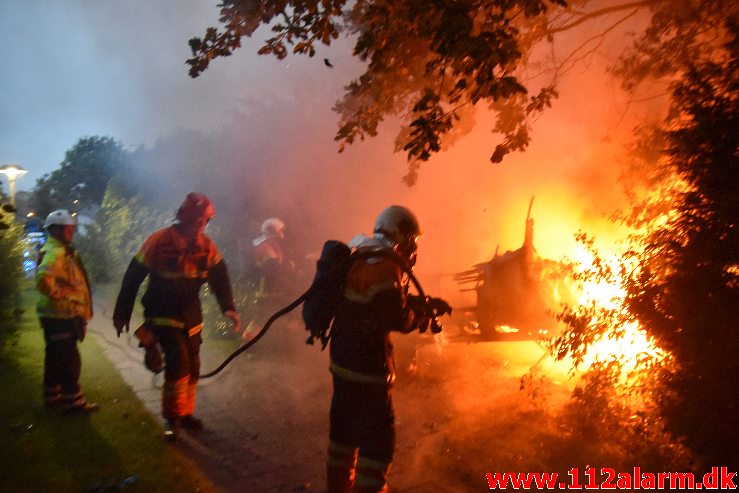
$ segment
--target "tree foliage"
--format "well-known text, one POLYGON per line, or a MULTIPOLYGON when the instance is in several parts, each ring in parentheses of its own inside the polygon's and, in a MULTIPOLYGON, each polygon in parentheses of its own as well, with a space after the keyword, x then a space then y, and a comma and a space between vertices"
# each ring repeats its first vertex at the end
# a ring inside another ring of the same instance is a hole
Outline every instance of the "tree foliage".
POLYGON ((360 1, 276 0, 223 0, 220 5, 223 30, 209 27, 204 37, 189 40, 193 55, 188 61, 192 78, 200 75, 214 58, 228 55, 241 46, 241 37, 251 36, 261 24, 270 26, 274 34, 257 52, 283 59, 290 53, 314 56, 320 44, 329 45, 343 33, 356 37, 353 54, 366 63, 366 72, 346 85, 346 94, 334 107, 341 116, 336 138, 341 147, 377 134, 379 124, 389 115, 400 115, 404 123, 396 143, 407 155, 411 164, 407 182, 414 183, 418 164, 442 149, 442 140, 455 127, 463 108, 481 103, 491 104, 515 98, 519 109, 508 122, 495 128, 504 134, 504 141, 496 147, 491 161, 500 162, 509 151, 523 149, 529 144, 528 127, 530 118, 550 104, 556 93, 552 87, 546 87, 531 98, 516 72, 531 44, 531 36, 540 39, 546 30, 533 28, 546 20, 545 14, 554 6, 564 6, 565 0, 470 0, 453 2, 445 0, 360 1))
POLYGON ((684 472, 694 466, 693 456, 680 440, 675 440, 665 428, 655 400, 643 400, 646 389, 654 390, 655 377, 648 372, 641 372, 638 387, 633 383, 618 385, 622 380, 621 368, 613 364, 596 364, 583 377, 581 382, 574 390, 559 419, 562 437, 557 440, 563 450, 572 449, 577 451, 575 456, 587 464, 607 464, 611 467, 623 470, 638 465, 645 471, 679 470, 684 472))
POLYGON ((120 281, 131 259, 145 239, 151 232, 168 224, 172 218, 172 211, 163 212, 153 208, 138 195, 130 194, 128 188, 113 180, 106 190, 101 206, 96 215, 96 230, 86 237, 78 237, 76 242, 84 256, 87 269, 93 279, 99 282, 120 281))
POLYGON ((80 210, 90 207, 97 207, 102 203, 107 185, 112 177, 126 169, 127 153, 121 143, 110 137, 83 137, 70 149, 66 152, 65 157, 57 169, 38 179, 34 189, 32 201, 39 215, 43 216, 57 208, 66 208, 72 210, 80 210))
POLYGON ((23 275, 22 269, 23 251, 23 228, 21 224, 14 220, 8 210, 3 210, 0 225, 0 342, 4 341, 7 336, 12 333, 12 329, 15 325, 15 318, 17 306, 16 296, 19 291, 19 283, 23 275))
POLYGON ((642 83, 660 79, 674 80, 685 72, 686 64, 709 60, 717 54, 713 49, 719 47, 727 38, 726 19, 736 19, 739 14, 739 4, 730 0, 679 0, 667 1, 632 2, 644 4, 650 8, 650 23, 623 52, 612 68, 612 72, 622 80, 625 89, 632 90, 642 83))
POLYGON ((733 466, 739 465, 739 455, 736 445, 739 441, 739 399, 732 389, 739 380, 739 302, 739 198, 736 192, 739 188, 739 24, 733 23, 738 19, 728 19, 726 25, 732 36, 726 47, 689 64, 685 76, 672 87, 673 114, 663 128, 663 136, 667 145, 660 165, 672 174, 676 185, 670 198, 671 212, 642 239, 643 251, 640 270, 632 277, 628 286, 628 306, 650 329, 661 345, 673 353, 682 371, 670 373, 667 383, 671 392, 665 396, 663 404, 670 427, 674 432, 686 435, 689 445, 709 459, 733 461, 733 466))
POLYGON ((409 162, 408 184, 414 183, 420 164, 438 151, 458 133, 471 128, 460 121, 471 118, 469 109, 481 104, 493 110, 497 117, 493 132, 502 136, 490 158, 496 164, 512 151, 523 151, 529 145, 532 121, 557 98, 557 82, 573 66, 598 50, 608 32, 639 14, 648 16, 649 23, 621 53, 614 53, 613 73, 621 78, 624 88, 632 92, 645 81, 680 76, 685 60, 697 60, 711 53, 706 48, 722 38, 721 19, 737 15, 738 6, 730 0, 613 0, 400 0, 321 1, 315 0, 223 0, 219 3, 221 28, 209 27, 204 36, 191 39, 190 76, 198 77, 215 57, 228 56, 241 46, 242 37, 251 37, 261 25, 270 26, 272 34, 257 51, 283 59, 292 53, 314 56, 321 45, 329 45, 342 35, 352 36, 355 41, 353 55, 366 63, 365 72, 346 86, 346 93, 334 106, 340 117, 337 139, 340 152, 345 145, 377 135, 379 124, 388 116, 399 116, 403 124, 396 140, 396 150, 405 152, 409 162), (531 55, 542 42, 554 44, 558 36, 596 19, 608 17, 600 31, 560 58, 533 67, 531 55), (528 68, 546 76, 536 81, 523 73, 528 68))
MULTIPOLYGON (((565 310, 560 318, 569 326, 554 344, 559 356, 569 355, 578 360, 601 337, 619 338, 624 326, 637 321, 670 356, 655 366, 646 354, 638 364, 643 374, 661 377, 654 383, 629 388, 657 406, 652 409, 651 422, 683 440, 708 466, 720 463, 735 467, 739 462, 736 444, 739 439, 739 399, 733 389, 739 376, 739 336, 739 233, 736 226, 739 218, 739 149, 737 138, 739 131, 739 25, 728 19, 722 27, 732 35, 720 46, 693 61, 686 60, 684 74, 670 89, 673 104, 667 121, 640 134, 653 140, 640 142, 636 149, 643 160, 645 182, 652 185, 645 200, 634 205, 634 210, 621 218, 643 229, 631 239, 629 251, 622 257, 618 277, 626 295, 617 309, 610 311, 591 306, 565 310)), ((612 280, 614 272, 596 256, 594 271, 585 273, 590 278, 612 280)))

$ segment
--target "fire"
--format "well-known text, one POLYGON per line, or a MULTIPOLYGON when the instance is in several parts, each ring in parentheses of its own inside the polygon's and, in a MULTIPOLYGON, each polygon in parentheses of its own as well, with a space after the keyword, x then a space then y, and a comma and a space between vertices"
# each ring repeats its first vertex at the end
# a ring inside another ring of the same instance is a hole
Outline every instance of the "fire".
POLYGON ((657 347, 638 323, 632 322, 623 326, 623 335, 618 338, 607 337, 596 340, 590 347, 583 360, 583 368, 588 368, 598 361, 617 360, 623 364, 624 371, 630 371, 635 369, 639 360, 645 356, 658 360, 664 357, 663 351, 657 347))
POLYGON ((604 323, 619 324, 591 344, 582 361, 583 368, 587 369, 597 362, 618 361, 622 364, 623 371, 627 373, 636 369, 638 363, 646 358, 656 362, 664 358, 665 354, 648 335, 638 321, 630 320, 624 308, 625 291, 623 285, 624 260, 616 254, 598 262, 590 250, 581 245, 576 249, 575 260, 581 274, 599 272, 604 275, 584 276, 579 303, 586 306, 594 306, 610 314, 612 319, 608 321, 600 320, 597 313, 590 322, 595 325, 604 323))
MULTIPOLYGON (((462 331, 490 341, 532 340, 546 343, 559 360, 564 354, 572 371, 589 369, 596 363, 619 362, 623 375, 628 376, 634 371, 658 363, 666 356, 626 307, 625 277, 639 268, 637 258, 619 251, 620 245, 635 246, 621 240, 635 232, 624 225, 608 227, 601 223, 588 221, 581 215, 545 209, 546 219, 536 224, 545 224, 546 234, 534 234, 534 220, 531 216, 533 197, 526 216, 523 243, 519 249, 502 251, 497 248, 492 259, 455 275, 455 280, 467 290, 476 292, 476 310, 464 312, 475 320, 464 319, 462 331), (585 228, 597 236, 583 233, 568 236, 565 232, 578 222, 587 222, 585 228), (542 256, 535 244, 543 244, 551 251, 558 249, 558 255, 542 256), (557 336, 557 321, 567 325, 564 336, 557 336)), ((561 208, 569 205, 557 202, 561 208)))

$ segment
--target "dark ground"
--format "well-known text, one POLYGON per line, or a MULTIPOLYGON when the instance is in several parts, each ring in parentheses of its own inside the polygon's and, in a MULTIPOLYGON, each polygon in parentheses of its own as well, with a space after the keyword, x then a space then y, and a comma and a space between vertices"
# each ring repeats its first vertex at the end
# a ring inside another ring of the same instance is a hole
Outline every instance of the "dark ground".
MULTIPOLYGON (((206 422, 206 430, 184 435, 174 446, 188 454, 223 492, 320 492, 324 490, 324 469, 328 431, 328 413, 331 391, 327 352, 304 344, 306 335, 296 318, 279 321, 254 347, 234 360, 222 373, 201 383, 196 412, 206 422)), ((396 344, 399 367, 407 368, 417 342, 431 343, 418 350, 416 371, 402 370, 394 392, 398 435, 395 460, 389 479, 392 493, 489 491, 484 474, 501 462, 521 464, 511 452, 525 446, 518 430, 512 429, 500 414, 509 410, 529 412, 530 400, 520 389, 520 378, 544 352, 532 342, 436 345, 430 337, 398 336, 396 344), (478 429, 488 434, 491 427, 496 429, 493 444, 489 435, 476 434, 478 429)), ((159 416, 160 381, 152 378, 142 365, 143 354, 132 335, 116 338, 109 318, 111 310, 102 303, 90 328, 120 372, 155 416, 159 416)), ((202 349, 203 373, 214 369, 235 345, 234 341, 206 340, 202 349)))

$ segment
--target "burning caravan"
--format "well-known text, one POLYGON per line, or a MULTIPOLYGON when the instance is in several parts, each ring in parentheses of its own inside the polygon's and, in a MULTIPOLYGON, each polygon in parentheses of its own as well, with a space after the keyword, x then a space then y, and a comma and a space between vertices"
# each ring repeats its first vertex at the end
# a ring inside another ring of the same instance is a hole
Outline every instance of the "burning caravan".
POLYGON ((533 241, 534 220, 530 217, 533 200, 532 196, 526 218, 524 242, 519 249, 499 255, 497 247, 493 258, 487 262, 476 264, 473 268, 455 275, 455 279, 464 291, 476 291, 476 305, 458 311, 465 313, 464 327, 467 334, 486 341, 527 340, 553 337, 557 331, 557 322, 555 315, 560 309, 560 303, 571 300, 572 296, 563 276, 563 265, 559 262, 543 258, 537 254, 533 241))

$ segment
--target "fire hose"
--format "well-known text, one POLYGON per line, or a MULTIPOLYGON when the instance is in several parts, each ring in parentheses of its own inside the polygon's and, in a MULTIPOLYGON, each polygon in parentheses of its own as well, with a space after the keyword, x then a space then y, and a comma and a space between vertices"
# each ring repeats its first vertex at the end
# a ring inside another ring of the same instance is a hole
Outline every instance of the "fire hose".
MULTIPOLYGON (((374 251, 358 252, 351 255, 348 261, 353 262, 360 259, 381 256, 389 259, 398 265, 406 273, 416 289, 419 298, 426 304, 427 312, 431 314, 430 321, 430 326, 432 333, 437 333, 442 330, 437 318, 445 313, 445 309, 429 304, 429 299, 426 295, 420 283, 406 263, 394 253, 389 251, 375 250, 374 251)), ((227 357, 216 369, 208 373, 199 375, 200 379, 210 378, 218 374, 235 358, 258 342, 268 331, 274 322, 279 318, 287 314, 302 304, 316 287, 315 281, 304 293, 288 305, 271 315, 257 334, 227 357)), ((315 336, 311 335, 306 342, 311 345, 315 336)))

